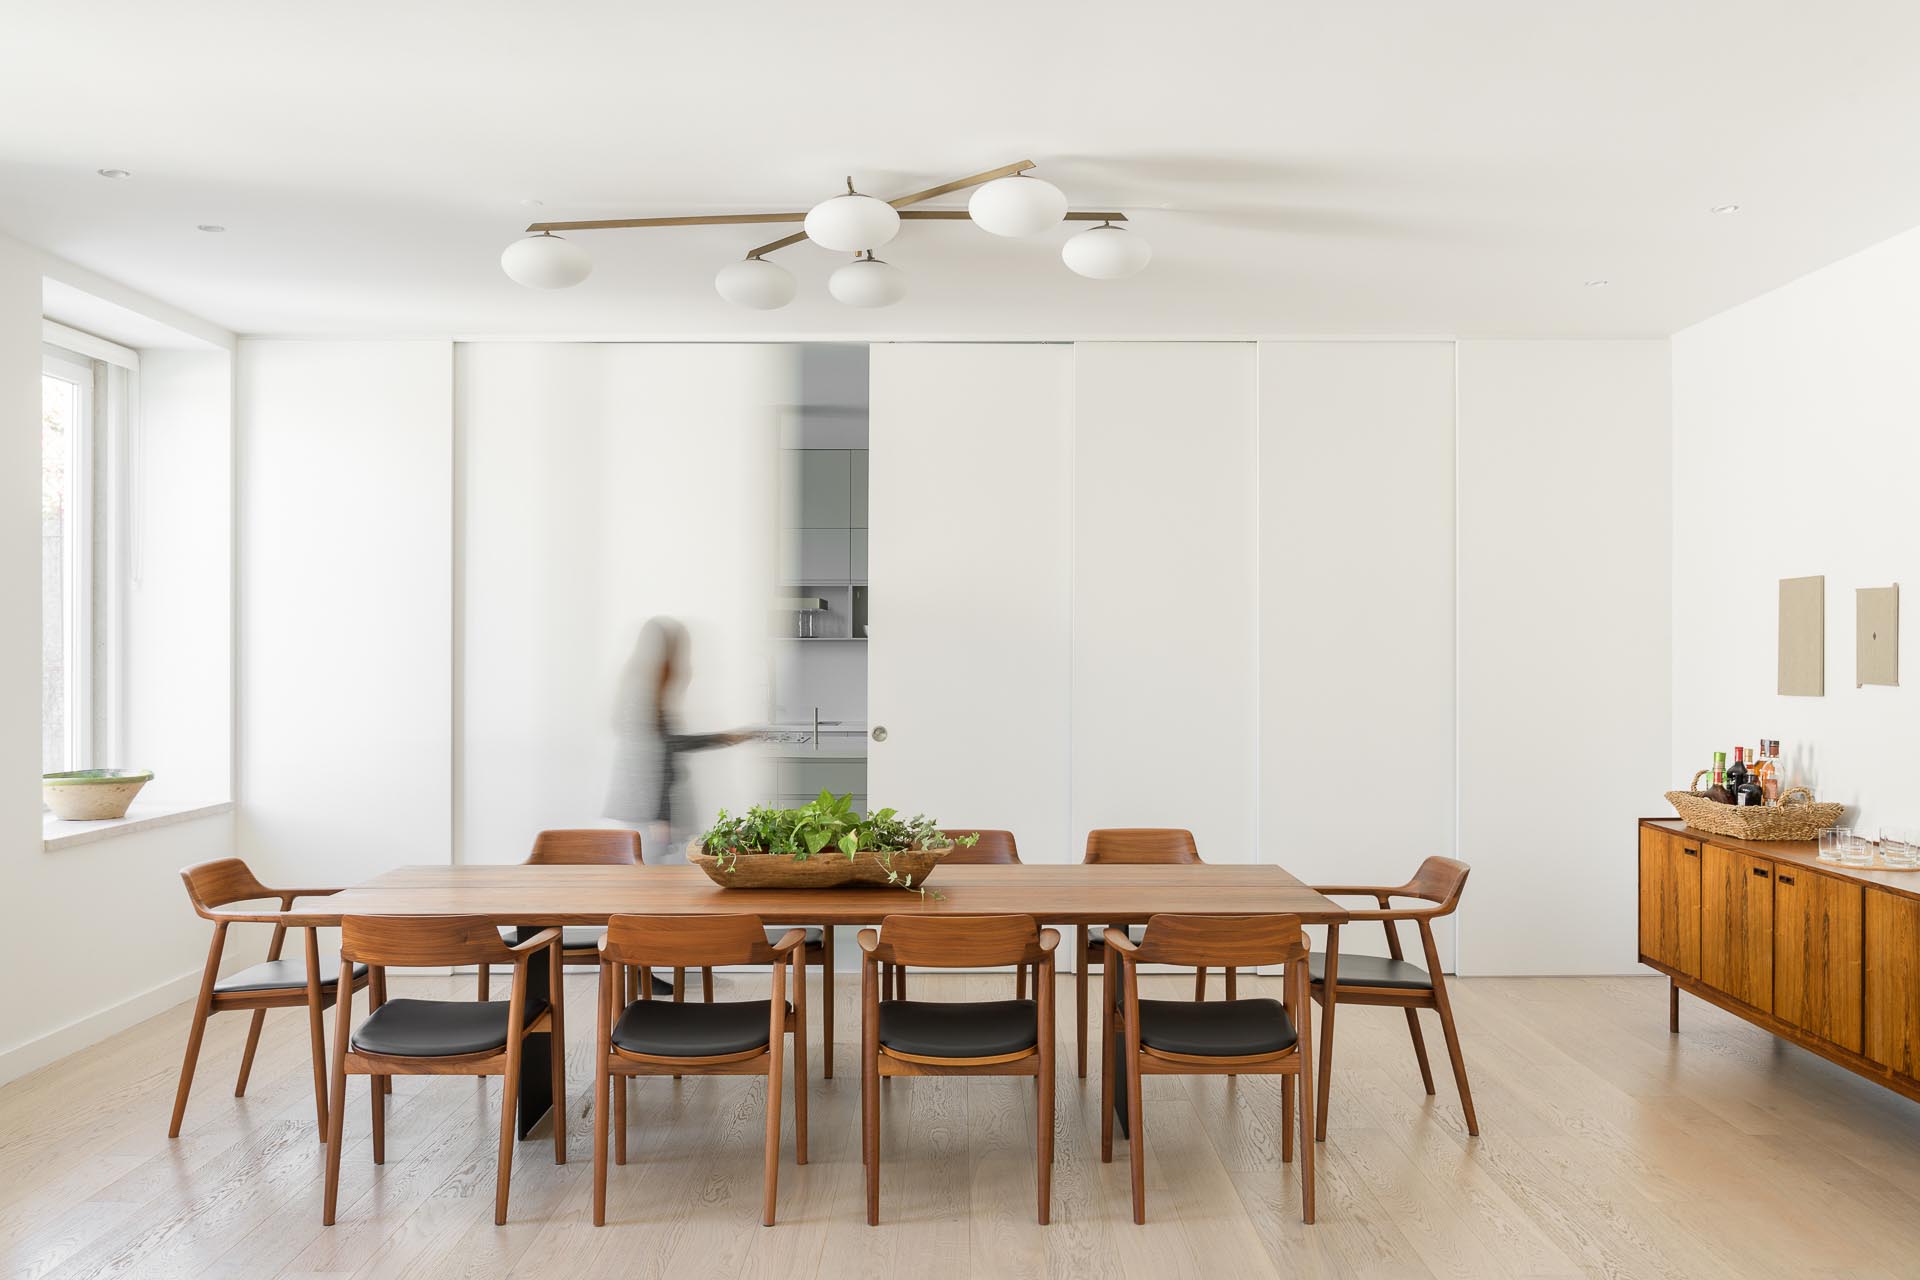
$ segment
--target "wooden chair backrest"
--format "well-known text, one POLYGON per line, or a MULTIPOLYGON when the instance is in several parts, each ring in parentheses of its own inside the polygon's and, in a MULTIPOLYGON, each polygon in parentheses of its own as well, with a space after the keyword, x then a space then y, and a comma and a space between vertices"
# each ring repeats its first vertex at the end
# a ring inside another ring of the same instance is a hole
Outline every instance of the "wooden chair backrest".
POLYGON ((641 836, 636 830, 618 828, 546 829, 537 834, 526 864, 533 865, 626 865, 641 863, 641 836))
POLYGON ((884 918, 873 957, 877 961, 919 968, 965 968, 1041 962, 1044 957, 1038 924, 1031 915, 893 915, 884 918))
POLYGON ((993 829, 953 828, 943 830, 943 834, 954 840, 970 835, 978 835, 978 841, 971 847, 956 847, 947 852, 941 862, 952 865, 987 864, 1016 864, 1020 862, 1015 839, 1012 831, 993 829))
POLYGON ((615 915, 610 918, 603 958, 611 963, 665 968, 688 968, 738 964, 771 964, 778 958, 767 940, 765 927, 759 916, 739 915, 701 917, 638 915, 615 915))
POLYGON ((350 962, 381 966, 420 967, 474 963, 514 963, 518 958, 501 938, 497 926, 485 918, 454 916, 348 916, 342 919, 341 954, 350 962))
POLYGON ((1141 963, 1165 963, 1188 967, 1253 967, 1262 965, 1303 963, 1308 955, 1299 916, 1287 914, 1232 916, 1205 916, 1162 914, 1150 917, 1137 950, 1129 959, 1141 963))
POLYGON ((196 913, 208 917, 212 909, 239 901, 247 901, 282 897, 279 893, 261 884, 243 861, 237 858, 224 858, 183 868, 180 873, 196 913))
POLYGON ((1466 863, 1440 856, 1430 856, 1423 862, 1413 877, 1396 896, 1412 897, 1439 904, 1442 908, 1435 917, 1449 914, 1457 908, 1470 868, 1466 863))
POLYGON ((1202 862, 1191 830, 1160 828, 1091 829, 1087 836, 1084 863, 1139 864, 1197 863, 1202 862))

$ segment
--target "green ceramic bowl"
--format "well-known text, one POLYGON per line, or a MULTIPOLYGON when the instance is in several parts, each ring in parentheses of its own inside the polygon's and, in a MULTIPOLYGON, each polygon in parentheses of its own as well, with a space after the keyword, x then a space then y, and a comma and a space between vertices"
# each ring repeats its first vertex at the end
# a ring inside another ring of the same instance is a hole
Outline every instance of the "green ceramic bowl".
POLYGON ((74 821, 92 821, 123 818, 137 793, 155 776, 148 770, 90 769, 43 774, 43 796, 46 804, 58 819, 74 821))

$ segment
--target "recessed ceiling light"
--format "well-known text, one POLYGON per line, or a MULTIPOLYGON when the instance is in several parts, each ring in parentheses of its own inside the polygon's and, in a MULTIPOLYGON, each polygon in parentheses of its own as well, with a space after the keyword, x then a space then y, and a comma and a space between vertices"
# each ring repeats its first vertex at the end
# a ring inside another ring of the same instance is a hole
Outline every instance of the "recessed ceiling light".
POLYGON ((1609 286, 1610 281, 1606 279, 1589 279, 1584 282, 1585 287, 1590 288, 1603 288, 1609 286))
POLYGON ((197 228, 199 231, 207 233, 224 233, 226 229, 223 225, 210 224, 199 224, 197 228))
POLYGON ((104 178, 116 180, 131 178, 131 172, 123 169, 115 168, 104 168, 97 170, 97 174, 104 178))
POLYGON ((544 202, 536 198, 526 198, 520 202, 524 207, 535 208, 543 206, 544 202))
POLYGON ((1741 206, 1733 203, 1712 206, 1709 211, 1714 214, 1723 215, 1736 213, 1740 211, 1741 206))

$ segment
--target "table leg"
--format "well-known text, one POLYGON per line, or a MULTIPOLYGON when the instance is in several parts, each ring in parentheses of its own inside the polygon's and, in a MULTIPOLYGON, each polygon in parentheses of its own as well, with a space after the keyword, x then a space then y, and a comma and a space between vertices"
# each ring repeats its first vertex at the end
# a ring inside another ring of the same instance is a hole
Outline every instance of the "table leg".
MULTIPOLYGON (((1330 923, 1327 927, 1326 961, 1323 987, 1324 999, 1320 1035, 1316 1117, 1316 1141, 1324 1141, 1326 1137, 1328 1106, 1330 1090, 1337 983, 1339 925, 1330 923)), ((1311 1017, 1311 1009, 1303 1010, 1304 1016, 1311 1017)))
MULTIPOLYGON (((523 1140, 552 1108, 553 1090, 551 1059, 551 1033, 541 1032, 528 1036, 523 1046, 517 1097, 516 1135, 523 1140)), ((543 947, 529 957, 526 989, 529 994, 549 991, 549 951, 543 947)), ((540 931, 537 927, 520 926, 515 941, 524 941, 540 931)))

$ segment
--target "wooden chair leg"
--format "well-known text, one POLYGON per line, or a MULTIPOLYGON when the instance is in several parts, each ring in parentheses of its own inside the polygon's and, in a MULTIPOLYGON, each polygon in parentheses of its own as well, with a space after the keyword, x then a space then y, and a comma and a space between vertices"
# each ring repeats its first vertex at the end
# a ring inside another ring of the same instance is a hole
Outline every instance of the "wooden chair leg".
POLYGON ((673 984, 674 988, 673 1001, 677 1003, 684 1002, 685 994, 685 969, 677 967, 673 971, 673 984))
POLYGON ((1038 1222, 1042 1227, 1050 1223, 1051 1182, 1054 1152, 1055 1098, 1055 1059, 1057 1037, 1050 992, 1037 992, 1040 1045, 1037 1106, 1037 1172, 1038 1222))
POLYGON ((337 1001, 336 1033, 331 1062, 331 1102, 325 1136, 326 1156, 323 1203, 323 1225, 332 1226, 336 1218, 347 1075, 345 1057, 351 1026, 351 1002, 350 998, 337 1001))
POLYGON ((613 1084, 608 1067, 606 1046, 595 1044, 596 1070, 593 1118, 594 1126, 594 1183, 593 1222, 595 1226, 605 1226, 608 1155, 609 1089, 613 1084))
POLYGON ((704 1002, 710 1004, 714 1002, 715 996, 713 969, 709 967, 702 967, 702 977, 704 1002))
POLYGON ((1203 968, 1198 968, 1195 974, 1195 1001, 1204 1002, 1206 998, 1206 990, 1207 970, 1203 968))
POLYGON ((1113 1102, 1120 1067, 1115 1056, 1116 1038, 1113 1034, 1115 1001, 1114 967, 1103 964, 1101 1058, 1102 1070, 1100 1115, 1101 1119, 1101 1143, 1100 1158, 1103 1163, 1110 1163, 1112 1159, 1114 1124, 1113 1102))
POLYGON ((1437 1007, 1454 1077, 1456 1081, 1468 1133, 1472 1136, 1478 1136, 1477 1119, 1471 1097, 1467 1074, 1452 1011, 1444 993, 1444 984, 1436 978, 1434 986, 1437 1007))
POLYGON ((1137 1027, 1130 1024, 1125 1029, 1128 1140, 1134 1223, 1143 1225, 1145 1221, 1144 1130, 1140 1065, 1137 1027))
MULTIPOLYGON (((1337 994, 1338 948, 1339 925, 1328 925, 1327 930, 1327 945, 1323 991, 1317 1078, 1318 1094, 1312 1109, 1317 1142, 1326 1139, 1337 994)), ((1310 1010, 1304 1010, 1303 1023, 1310 1015, 1310 1010)))
POLYGON ((774 1226, 777 1194, 778 1162, 781 1121, 781 1093, 785 1045, 777 1042, 769 1046, 763 1170, 763 1226, 774 1226))
POLYGON ((476 999, 481 1002, 487 1002, 490 998, 490 964, 482 962, 478 966, 476 999))
POLYGON ((1016 1000, 1023 1000, 1027 999, 1028 981, 1028 966, 1022 964, 1016 966, 1016 1000))
POLYGON ((497 1156, 495 1207, 495 1225, 502 1225, 506 1223, 515 1135, 516 1103, 519 1089, 524 1038, 516 1029, 510 1029, 502 1087, 500 1113, 500 1127, 497 1156))
POLYGON ((862 1044, 863 1153, 865 1166, 867 1218, 869 1226, 879 1225, 880 1142, 881 1104, 879 1085, 878 1029, 876 1012, 878 975, 872 961, 863 961, 862 1044))
MULTIPOLYGON (((319 975, 318 929, 308 927, 305 931, 305 956, 307 984, 307 1007, 318 1132, 328 1131, 327 1088, 325 1067, 326 1057, 323 1010, 323 995, 319 975)), ((352 993, 351 970, 350 965, 335 986, 335 999, 339 1007, 350 1009, 352 993)))
POLYGON ((1225 971, 1225 997, 1228 1001, 1237 999, 1237 969, 1229 967, 1225 971))
POLYGON ((1311 984, 1302 966, 1299 975, 1289 972, 1286 976, 1292 994, 1291 1005, 1298 1010, 1298 1134, 1300 1143, 1302 1191, 1302 1221, 1312 1225, 1315 1216, 1316 1132, 1311 984))
POLYGON ((627 1112, 630 1077, 622 1074, 613 1076, 613 1113, 614 1163, 624 1166, 627 1162, 627 1112))
POLYGON ((1404 1011, 1426 1094, 1430 1096, 1436 1094, 1423 1036, 1416 1010, 1409 1006, 1404 1011))
POLYGON ((385 1111, 386 1092, 383 1086, 384 1077, 379 1075, 368 1076, 371 1111, 371 1128, 373 1161, 376 1166, 384 1164, 385 1111))
POLYGON ((806 1031, 807 1015, 804 954, 803 950, 795 965, 795 1017, 793 1037, 793 1070, 792 1087, 796 1126, 796 1165, 805 1165, 808 1161, 808 1125, 809 1081, 808 1044, 806 1031))
MULTIPOLYGON (((1076 928, 1077 943, 1076 956, 1076 1031, 1077 1073, 1079 1078, 1086 1079, 1087 1073, 1089 931, 1089 926, 1081 925, 1076 928)), ((1103 1035, 1106 1032, 1103 1012, 1103 1035)))
POLYGON ((218 922, 203 970, 203 980, 196 1000, 168 1133, 169 1138, 177 1138, 182 1124, 185 1108, 211 1008, 213 994, 224 944, 226 925, 218 922))
POLYGON ((234 1090, 234 1097, 244 1096, 265 1018, 266 1009, 257 1009, 253 1011, 247 1039, 234 1090))
POLYGON ((1281 1159, 1284 1164, 1293 1160, 1294 1145, 1295 1099, 1296 1077, 1291 1074, 1281 1077, 1282 1099, 1282 1116, 1281 1159))
POLYGON ((550 1070, 553 1092, 551 1111, 553 1127, 554 1158, 556 1165, 564 1165, 567 1159, 564 1021, 556 1004, 553 1014, 552 1030, 549 1036, 550 1070))
POLYGON ((822 980, 821 1031, 823 1058, 823 1079, 833 1079, 835 997, 834 926, 824 926, 820 962, 822 980))

